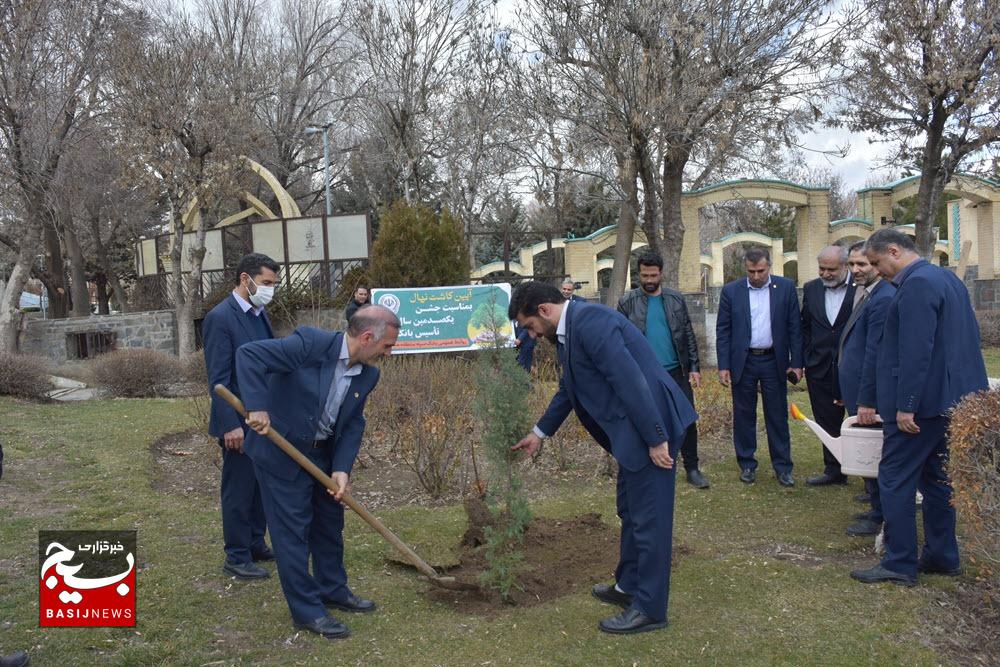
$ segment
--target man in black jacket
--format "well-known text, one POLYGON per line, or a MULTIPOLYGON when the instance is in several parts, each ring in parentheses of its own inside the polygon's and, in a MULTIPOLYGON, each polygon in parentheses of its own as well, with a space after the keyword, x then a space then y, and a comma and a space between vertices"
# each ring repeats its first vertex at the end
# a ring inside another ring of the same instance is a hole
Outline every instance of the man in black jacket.
POLYGON ((370 292, 367 286, 362 284, 357 286, 351 300, 346 307, 345 312, 345 320, 349 321, 356 311, 363 306, 370 304, 370 292))
MULTIPOLYGON (((694 405, 692 385, 699 386, 701 380, 697 343, 683 296, 678 292, 661 286, 663 261, 658 253, 647 251, 638 258, 640 288, 628 291, 619 301, 618 310, 630 320, 647 338, 664 368, 680 387, 689 401, 694 405)), ((693 423, 686 431, 681 451, 688 482, 697 488, 708 488, 711 484, 698 467, 697 440, 697 426, 693 423)))
MULTIPOLYGON (((815 421, 832 436, 839 437, 841 425, 846 416, 838 379, 837 356, 840 337, 852 311, 855 290, 847 268, 848 250, 842 246, 832 245, 823 249, 817 258, 819 277, 804 284, 801 315, 804 361, 808 391, 815 421)), ((840 463, 824 445, 823 450, 824 472, 807 479, 806 485, 817 486, 847 483, 847 477, 841 473, 840 463)))

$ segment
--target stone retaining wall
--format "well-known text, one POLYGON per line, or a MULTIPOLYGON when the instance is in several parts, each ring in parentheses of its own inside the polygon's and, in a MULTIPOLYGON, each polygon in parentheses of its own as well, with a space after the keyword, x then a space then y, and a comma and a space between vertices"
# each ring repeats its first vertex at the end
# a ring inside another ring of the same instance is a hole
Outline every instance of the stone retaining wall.
POLYGON ((177 354, 177 339, 174 312, 169 310, 58 319, 28 319, 20 340, 20 350, 26 353, 44 356, 59 364, 78 358, 76 338, 79 334, 104 334, 113 333, 115 338, 114 349, 134 347, 150 348, 173 354, 177 354))

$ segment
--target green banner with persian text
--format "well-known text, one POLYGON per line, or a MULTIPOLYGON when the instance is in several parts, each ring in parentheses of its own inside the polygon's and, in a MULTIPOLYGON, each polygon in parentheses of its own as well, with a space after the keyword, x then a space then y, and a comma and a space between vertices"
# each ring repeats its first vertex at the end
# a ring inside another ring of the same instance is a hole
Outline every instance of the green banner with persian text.
POLYGON ((509 283, 498 284, 416 288, 376 289, 372 291, 372 302, 389 308, 400 318, 401 327, 394 353, 419 353, 470 350, 494 346, 496 336, 504 347, 513 347, 514 335, 512 324, 507 315, 511 291, 509 283))

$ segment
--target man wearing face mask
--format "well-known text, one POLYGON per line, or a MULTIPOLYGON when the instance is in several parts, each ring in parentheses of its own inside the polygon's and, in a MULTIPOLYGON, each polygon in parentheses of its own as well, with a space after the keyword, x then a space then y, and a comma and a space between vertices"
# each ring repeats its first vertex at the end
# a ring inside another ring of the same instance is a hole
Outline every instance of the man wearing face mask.
MULTIPOLYGON (((848 252, 843 246, 831 245, 823 249, 817 257, 819 277, 804 284, 801 311, 803 350, 807 387, 815 421, 831 436, 838 437, 845 414, 837 372, 837 352, 841 334, 852 312, 855 289, 851 284, 850 274, 847 268, 848 252)), ((806 484, 810 486, 842 485, 847 483, 847 477, 842 474, 840 461, 823 445, 824 469, 822 473, 808 478, 806 484)))
MULTIPOLYGON (((638 257, 638 267, 641 287, 627 292, 619 301, 618 308, 646 337, 663 367, 679 386, 687 399, 694 406, 692 385, 698 387, 701 379, 697 343, 686 304, 681 293, 662 286, 663 259, 657 252, 648 251, 638 257)), ((688 483, 700 489, 709 488, 710 484, 706 476, 699 470, 697 448, 697 426, 693 423, 687 431, 680 449, 688 483)))
POLYGON ((254 563, 273 560, 273 554, 264 541, 266 523, 260 492, 252 463, 244 453, 243 446, 247 428, 239 414, 211 389, 221 383, 236 395, 240 395, 235 361, 237 348, 246 343, 274 338, 272 328, 264 309, 273 297, 278 280, 279 265, 267 255, 252 253, 242 258, 237 267, 238 284, 232 293, 205 315, 202 327, 205 359, 211 399, 210 434, 217 438, 222 449, 221 501, 225 559, 223 571, 234 577, 247 580, 268 578, 270 572, 254 563))

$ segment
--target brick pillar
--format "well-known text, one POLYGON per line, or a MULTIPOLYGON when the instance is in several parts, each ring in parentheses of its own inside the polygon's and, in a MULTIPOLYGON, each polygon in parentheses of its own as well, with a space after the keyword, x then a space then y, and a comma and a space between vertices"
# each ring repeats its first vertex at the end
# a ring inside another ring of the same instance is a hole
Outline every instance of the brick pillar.
POLYGON ((700 234, 699 203, 697 197, 683 197, 681 205, 681 216, 685 231, 682 245, 678 281, 678 287, 681 292, 701 292, 700 247, 700 234))
POLYGON ((720 287, 724 285, 724 262, 723 247, 721 241, 713 241, 711 244, 711 252, 712 262, 710 280, 710 287, 720 287))
POLYGON ((811 191, 808 196, 808 206, 797 208, 796 215, 798 270, 798 285, 801 286, 806 282, 818 276, 818 268, 816 262, 816 258, 819 253, 829 242, 829 191, 811 191))
POLYGON ((581 240, 565 244, 565 266, 567 274, 575 281, 586 282, 581 291, 583 296, 592 296, 598 292, 596 261, 596 255, 593 244, 586 238, 581 240))
POLYGON ((1000 241, 1000 201, 991 203, 981 203, 976 207, 977 217, 977 234, 978 246, 977 250, 978 268, 978 276, 980 280, 989 280, 997 277, 997 261, 996 250, 1000 241))
POLYGON ((784 272, 783 268, 784 264, 784 260, 783 239, 779 238, 772 238, 770 250, 772 261, 772 265, 771 274, 779 276, 784 276, 784 272))

